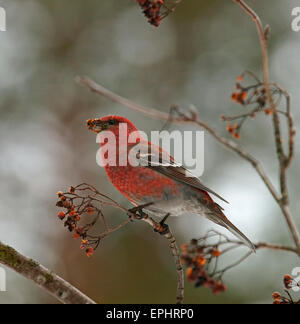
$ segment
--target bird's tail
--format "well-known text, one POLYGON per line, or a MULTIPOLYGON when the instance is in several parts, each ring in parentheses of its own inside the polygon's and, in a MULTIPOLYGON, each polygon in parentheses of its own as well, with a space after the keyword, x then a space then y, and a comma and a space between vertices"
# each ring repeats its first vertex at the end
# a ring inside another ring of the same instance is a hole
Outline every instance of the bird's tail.
POLYGON ((255 253, 256 253, 256 249, 254 245, 240 230, 227 219, 225 215, 222 216, 224 217, 217 217, 214 215, 210 215, 210 219, 219 225, 225 228, 229 231, 240 240, 247 246, 255 253))

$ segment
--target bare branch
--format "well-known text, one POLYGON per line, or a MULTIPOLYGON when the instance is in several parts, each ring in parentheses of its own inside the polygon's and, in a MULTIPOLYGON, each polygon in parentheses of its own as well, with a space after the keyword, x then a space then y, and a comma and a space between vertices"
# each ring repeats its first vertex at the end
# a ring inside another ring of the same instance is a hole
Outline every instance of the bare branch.
POLYGON ((133 110, 150 116, 156 118, 164 120, 168 120, 169 115, 166 113, 158 111, 158 110, 147 107, 145 107, 134 102, 130 100, 120 96, 108 90, 102 86, 98 84, 92 80, 86 77, 77 77, 76 82, 80 83, 87 86, 90 90, 103 96, 112 101, 120 104, 133 110))
POLYGON ((35 261, 26 257, 15 250, 11 247, 3 244, 0 241, 0 263, 20 274, 24 277, 31 280, 50 294, 59 301, 64 304, 96 304, 95 302, 85 295, 80 291, 69 283, 57 275, 35 261))
MULTIPOLYGON (((175 262, 178 280, 177 285, 177 302, 178 304, 182 304, 184 299, 184 274, 182 265, 181 260, 181 256, 180 251, 177 245, 175 238, 172 233, 169 227, 168 227, 166 231, 163 235, 169 242, 173 257, 175 262)), ((150 217, 148 215, 142 219, 144 221, 154 228, 156 230, 159 232, 162 230, 160 224, 155 221, 150 217)))
POLYGON ((281 245, 270 244, 266 243, 259 243, 255 245, 255 246, 257 250, 262 249, 267 249, 277 251, 282 251, 289 252, 293 253, 298 254, 298 250, 295 248, 290 247, 281 245))

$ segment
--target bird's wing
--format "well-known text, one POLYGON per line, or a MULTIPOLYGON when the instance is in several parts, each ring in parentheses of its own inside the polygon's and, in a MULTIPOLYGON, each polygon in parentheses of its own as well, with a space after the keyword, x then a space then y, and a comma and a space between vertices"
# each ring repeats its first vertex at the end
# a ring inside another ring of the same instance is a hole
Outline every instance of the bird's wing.
POLYGON ((190 186, 210 193, 214 195, 223 201, 227 203, 229 202, 227 201, 215 192, 202 184, 198 177, 197 177, 190 171, 185 168, 180 164, 176 162, 172 156, 167 152, 156 146, 150 143, 139 143, 137 147, 138 151, 137 155, 140 161, 141 165, 149 168, 179 182, 190 186))

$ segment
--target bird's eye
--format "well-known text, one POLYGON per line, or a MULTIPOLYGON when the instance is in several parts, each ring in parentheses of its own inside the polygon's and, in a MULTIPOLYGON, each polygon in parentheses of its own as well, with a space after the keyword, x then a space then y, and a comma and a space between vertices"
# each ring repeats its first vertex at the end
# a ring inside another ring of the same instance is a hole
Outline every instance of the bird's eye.
POLYGON ((108 124, 109 122, 109 125, 116 125, 116 121, 114 120, 109 120, 108 124))

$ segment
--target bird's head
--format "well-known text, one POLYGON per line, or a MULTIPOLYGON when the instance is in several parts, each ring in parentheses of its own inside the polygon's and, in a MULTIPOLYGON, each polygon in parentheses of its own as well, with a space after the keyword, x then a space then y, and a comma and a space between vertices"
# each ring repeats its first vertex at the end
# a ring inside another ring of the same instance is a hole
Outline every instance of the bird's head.
POLYGON ((129 120, 123 117, 119 116, 106 116, 104 117, 95 119, 91 119, 87 120, 87 125, 88 129, 98 134, 99 133, 103 131, 107 131, 118 132, 120 123, 121 124, 126 124, 127 126, 128 132, 131 133, 132 131, 136 131, 137 129, 129 120))

